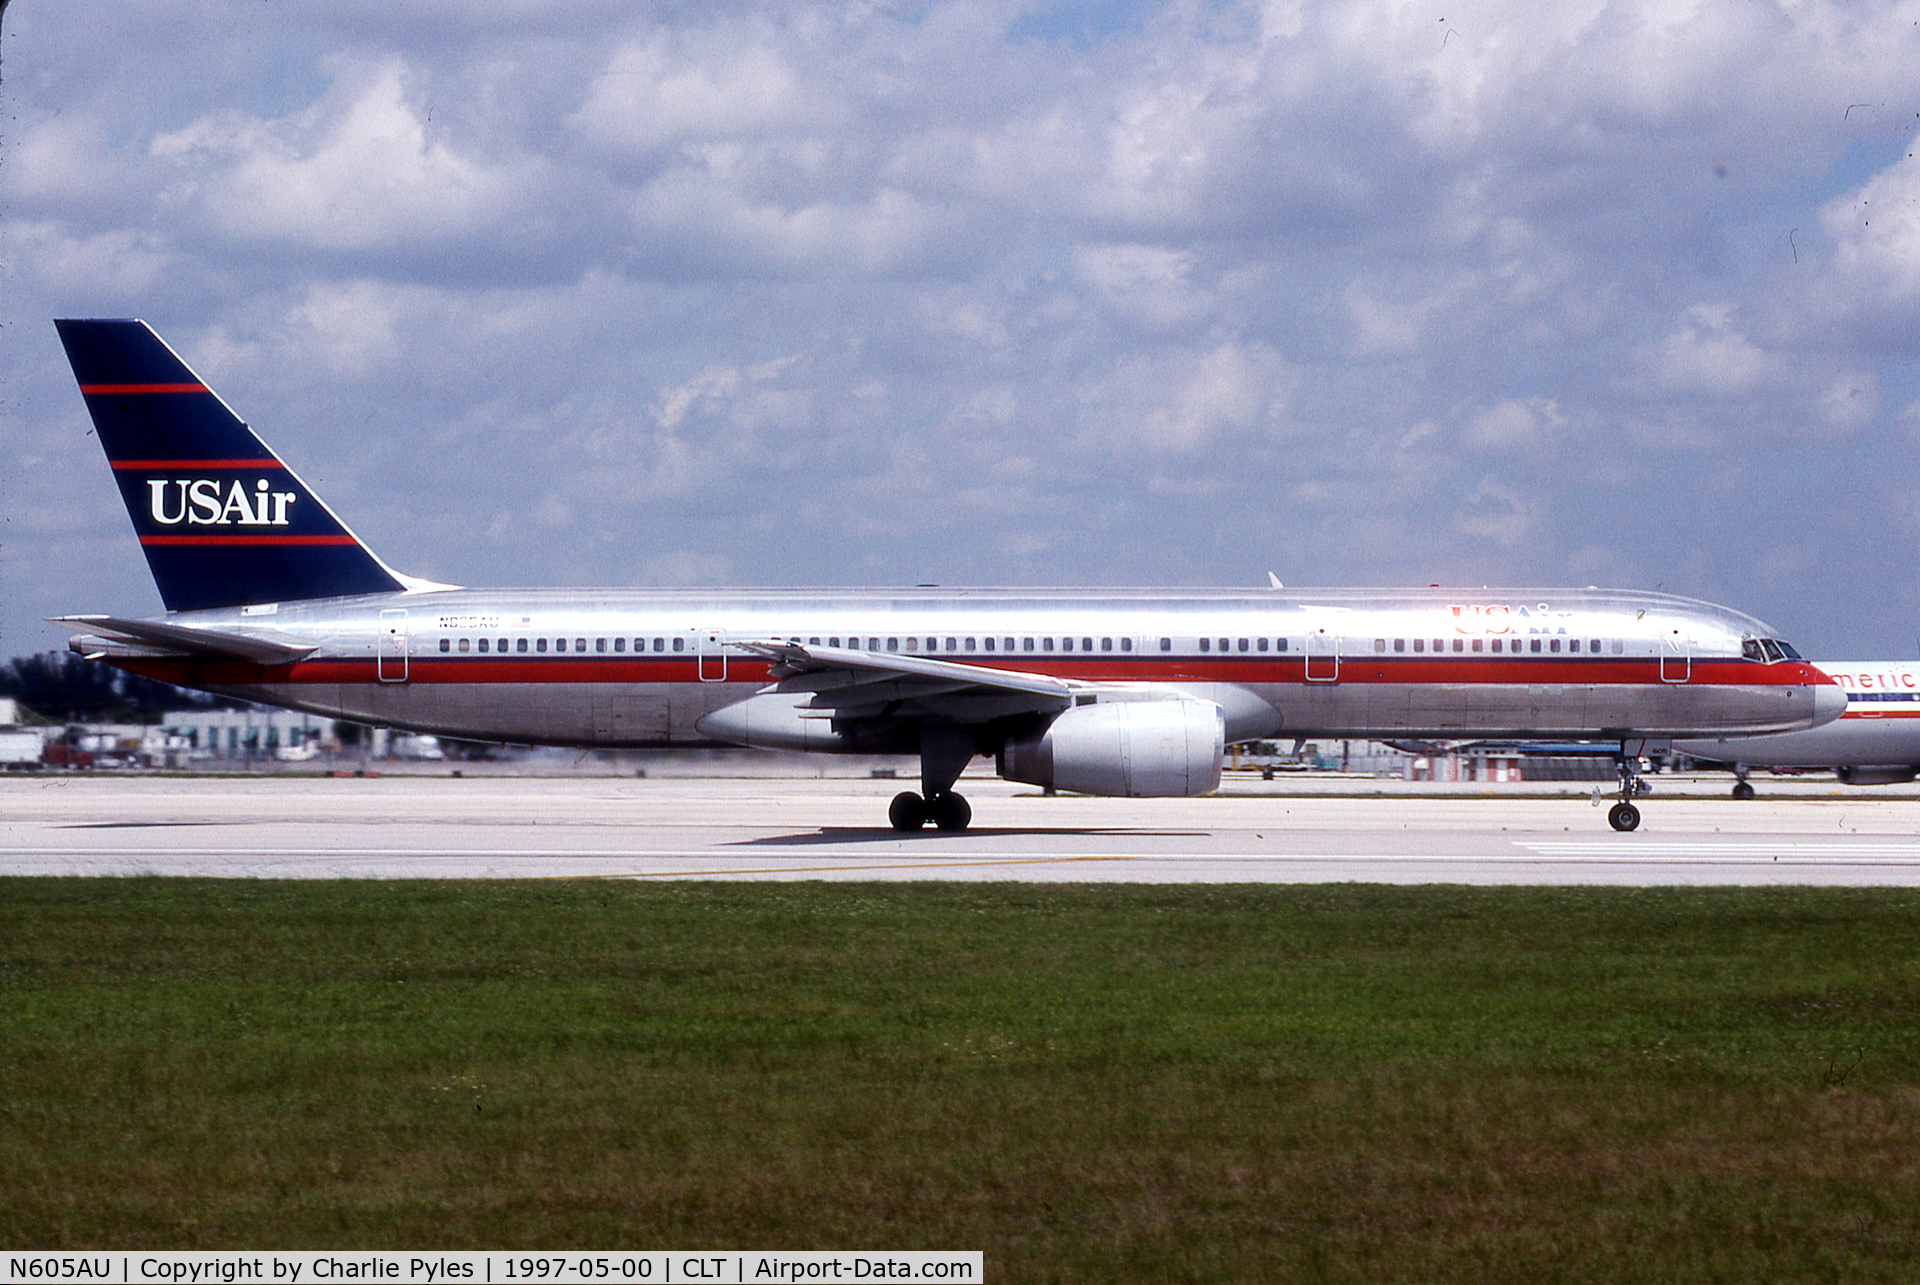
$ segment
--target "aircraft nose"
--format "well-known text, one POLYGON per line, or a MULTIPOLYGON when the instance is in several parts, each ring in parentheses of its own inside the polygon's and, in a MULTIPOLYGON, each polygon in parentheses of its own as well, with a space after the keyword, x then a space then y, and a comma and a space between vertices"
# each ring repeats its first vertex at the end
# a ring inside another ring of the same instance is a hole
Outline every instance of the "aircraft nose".
POLYGON ((1813 717, 1812 726, 1817 727, 1831 722, 1840 717, 1847 705, 1847 696, 1842 688, 1829 683, 1813 687, 1813 717))

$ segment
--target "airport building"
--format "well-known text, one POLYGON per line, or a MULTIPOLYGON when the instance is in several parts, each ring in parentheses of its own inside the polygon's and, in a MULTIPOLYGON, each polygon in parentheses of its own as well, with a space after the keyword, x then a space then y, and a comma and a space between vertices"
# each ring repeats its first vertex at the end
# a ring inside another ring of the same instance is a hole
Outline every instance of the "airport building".
POLYGON ((176 711, 162 716, 162 728, 170 735, 184 738, 190 756, 196 759, 249 760, 264 758, 295 758, 338 743, 335 720, 303 711, 250 709, 176 711))

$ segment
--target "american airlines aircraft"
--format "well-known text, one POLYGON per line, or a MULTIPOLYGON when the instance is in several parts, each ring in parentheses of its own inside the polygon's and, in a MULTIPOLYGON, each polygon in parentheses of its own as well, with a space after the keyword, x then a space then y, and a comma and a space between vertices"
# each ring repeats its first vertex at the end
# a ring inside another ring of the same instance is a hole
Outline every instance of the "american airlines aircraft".
POLYGON ((1633 762, 1649 739, 1783 732, 1819 726, 1841 712, 1843 694, 1755 618, 1669 595, 1590 590, 1060 590, 1011 589, 777 590, 466 589, 405 576, 380 561, 142 321, 61 320, 56 325, 166 608, 163 617, 67 616, 74 651, 167 682, 362 722, 491 741, 613 748, 730 744, 800 750, 918 754, 922 789, 895 797, 888 815, 896 829, 965 829, 972 810, 952 786, 976 755, 992 755, 1005 779, 1114 797, 1199 795, 1217 788, 1225 744, 1273 736, 1590 738, 1618 743, 1623 787, 1609 818, 1617 830, 1638 826, 1633 762))
POLYGON ((1673 749, 1694 757, 1732 764, 1737 776, 1733 797, 1752 798, 1755 790, 1746 777, 1752 766, 1832 768, 1843 783, 1864 785, 1905 783, 1920 775, 1920 662, 1823 662, 1817 667, 1831 676, 1848 700, 1841 718, 1813 729, 1752 737, 1681 738, 1673 741, 1673 749))

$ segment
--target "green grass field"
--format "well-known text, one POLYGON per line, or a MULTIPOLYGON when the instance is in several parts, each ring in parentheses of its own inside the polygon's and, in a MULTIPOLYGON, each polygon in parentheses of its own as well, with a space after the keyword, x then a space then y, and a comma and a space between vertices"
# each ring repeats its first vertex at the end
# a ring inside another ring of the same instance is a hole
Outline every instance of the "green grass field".
POLYGON ((994 1280, 1895 1281, 1920 1273, 1920 900, 1909 891, 524 883, 0 880, 0 1247, 983 1248, 994 1280))

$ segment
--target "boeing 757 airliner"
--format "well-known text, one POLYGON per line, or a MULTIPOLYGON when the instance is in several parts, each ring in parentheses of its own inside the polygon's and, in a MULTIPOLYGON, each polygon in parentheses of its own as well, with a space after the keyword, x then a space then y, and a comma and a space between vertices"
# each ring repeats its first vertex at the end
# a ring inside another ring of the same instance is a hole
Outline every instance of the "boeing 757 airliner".
POLYGON ((1671 595, 1591 590, 1047 590, 1021 589, 805 590, 466 589, 402 575, 377 558, 150 328, 139 320, 63 320, 55 323, 165 606, 162 617, 67 616, 74 651, 159 680, 336 717, 464 738, 576 746, 637 747, 731 744, 801 750, 918 754, 922 789, 895 797, 888 816, 897 829, 966 829, 972 812, 953 784, 976 755, 992 756, 1005 779, 1114 797, 1198 795, 1217 788, 1225 744, 1277 736, 1589 738, 1618 743, 1623 787, 1609 818, 1617 830, 1637 827, 1632 764, 1649 739, 1770 733, 1814 727, 1840 714, 1844 694, 1752 616, 1671 595))

